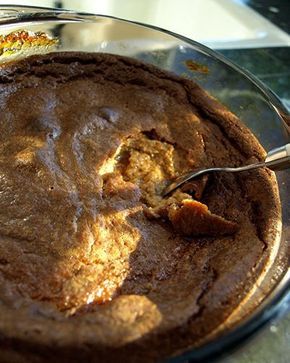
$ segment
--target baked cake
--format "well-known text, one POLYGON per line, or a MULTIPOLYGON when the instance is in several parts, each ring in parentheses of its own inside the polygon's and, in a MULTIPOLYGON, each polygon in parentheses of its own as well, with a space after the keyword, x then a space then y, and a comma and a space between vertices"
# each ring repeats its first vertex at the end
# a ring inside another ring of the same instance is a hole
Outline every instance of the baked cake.
POLYGON ((175 355, 208 340, 242 303, 265 269, 277 231, 280 209, 275 180, 268 169, 238 174, 217 174, 194 181, 166 198, 160 196, 167 184, 177 176, 194 168, 214 166, 238 166, 262 159, 266 154, 253 135, 236 116, 209 95, 195 83, 132 59, 114 55, 66 52, 35 56, 2 66, 0 70, 0 302, 0 362, 77 362, 81 359, 93 362, 151 362, 175 355))

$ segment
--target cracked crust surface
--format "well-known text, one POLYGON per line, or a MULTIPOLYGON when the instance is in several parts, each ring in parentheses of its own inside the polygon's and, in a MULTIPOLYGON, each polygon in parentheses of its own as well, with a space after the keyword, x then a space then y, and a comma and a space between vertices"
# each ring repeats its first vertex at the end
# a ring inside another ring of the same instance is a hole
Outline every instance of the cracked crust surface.
POLYGON ((182 238, 167 221, 147 219, 146 208, 159 203, 158 194, 164 186, 164 180, 194 167, 223 165, 236 166, 262 157, 264 152, 254 137, 235 116, 209 96, 196 84, 127 58, 103 54, 57 53, 44 56, 38 56, 0 68, 1 104, 0 143, 0 311, 3 318, 0 323, 3 353, 17 342, 20 352, 16 362, 36 353, 40 362, 50 358, 72 361, 78 356, 90 356, 113 362, 117 356, 124 360, 152 361, 166 357, 195 344, 220 325, 243 299, 265 266, 279 216, 279 205, 273 178, 266 169, 239 175, 220 174, 191 187, 212 213, 239 224, 239 231, 228 236, 182 238), (128 148, 137 152, 128 156, 128 148), (142 149, 140 140, 146 140, 142 149))

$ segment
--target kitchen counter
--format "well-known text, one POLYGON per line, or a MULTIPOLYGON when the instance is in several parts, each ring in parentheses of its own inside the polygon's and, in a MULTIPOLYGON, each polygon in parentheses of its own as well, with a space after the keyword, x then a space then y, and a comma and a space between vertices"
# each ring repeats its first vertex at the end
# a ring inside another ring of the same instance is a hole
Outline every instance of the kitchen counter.
POLYGON ((289 0, 249 0, 244 2, 249 6, 256 11, 262 15, 274 24, 288 33, 290 32, 290 24, 289 20, 290 8, 290 4, 289 0))
POLYGON ((279 97, 290 110, 290 47, 276 47, 274 48, 242 49, 228 50, 219 50, 219 52, 243 68, 249 71, 257 77, 279 97))

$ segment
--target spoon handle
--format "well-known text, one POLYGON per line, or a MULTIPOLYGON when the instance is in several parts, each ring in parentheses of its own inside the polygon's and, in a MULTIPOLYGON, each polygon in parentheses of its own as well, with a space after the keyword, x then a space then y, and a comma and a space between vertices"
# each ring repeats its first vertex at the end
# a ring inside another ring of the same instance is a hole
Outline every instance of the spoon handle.
POLYGON ((273 170, 281 170, 285 169, 290 168, 290 145, 289 143, 281 147, 277 148, 276 148, 272 150, 268 153, 266 158, 265 161, 265 166, 273 170))
POLYGON ((251 170, 266 166, 273 170, 281 170, 285 169, 290 168, 290 145, 289 143, 281 147, 271 150, 267 155, 265 161, 238 167, 218 167, 204 169, 200 169, 194 170, 186 174, 182 175, 176 179, 163 191, 162 196, 164 197, 188 181, 194 178, 208 173, 215 172, 239 172, 251 170))

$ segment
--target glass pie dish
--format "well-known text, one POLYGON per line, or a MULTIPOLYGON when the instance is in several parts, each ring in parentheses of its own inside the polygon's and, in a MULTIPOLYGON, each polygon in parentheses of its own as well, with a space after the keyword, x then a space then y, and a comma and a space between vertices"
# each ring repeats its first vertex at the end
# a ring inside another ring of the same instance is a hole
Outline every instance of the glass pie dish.
MULTIPOLYGON (((103 16, 40 8, 7 6, 0 9, 1 63, 26 57, 33 54, 63 51, 103 52, 132 57, 184 77, 194 80, 240 118, 254 134, 267 151, 290 142, 290 130, 286 121, 289 116, 286 110, 275 95, 251 75, 240 69, 218 54, 202 45, 178 35, 156 28, 114 18, 103 16)), ((198 361, 211 359, 228 350, 247 338, 275 317, 283 312, 290 284, 290 274, 288 264, 290 229, 290 221, 289 192, 290 186, 289 171, 281 171, 277 176, 283 216, 279 238, 271 254, 269 266, 256 283, 245 303, 246 309, 235 311, 215 336, 206 340, 202 344, 171 358, 176 361, 198 361)))

